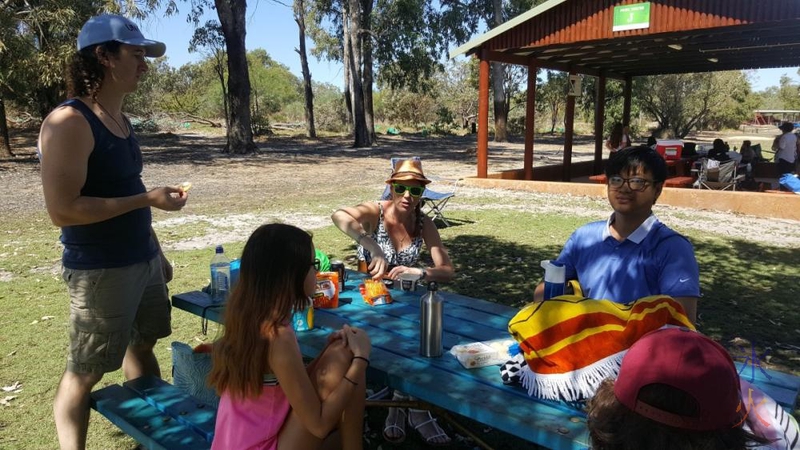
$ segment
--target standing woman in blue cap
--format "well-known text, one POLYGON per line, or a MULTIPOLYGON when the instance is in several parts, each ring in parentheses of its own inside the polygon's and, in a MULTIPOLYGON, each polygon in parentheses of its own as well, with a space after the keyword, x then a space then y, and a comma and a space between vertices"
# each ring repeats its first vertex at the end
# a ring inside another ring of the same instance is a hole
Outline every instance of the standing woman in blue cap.
POLYGON ((70 342, 66 368, 55 393, 54 414, 61 449, 85 449, 89 417, 89 394, 104 374, 122 368, 127 379, 148 375, 160 376, 160 368, 153 352, 156 341, 171 334, 169 301, 166 284, 172 277, 172 268, 164 256, 151 225, 151 207, 172 211, 181 209, 187 201, 187 193, 177 187, 160 187, 148 191, 141 180, 142 154, 130 123, 121 111, 124 97, 135 90, 140 79, 149 70, 144 57, 157 57, 165 54, 165 44, 144 38, 135 23, 121 16, 101 15, 89 19, 80 31, 75 54, 68 70, 69 99, 52 111, 42 124, 39 139, 42 181, 46 207, 53 224, 61 228, 63 277, 70 294, 70 342))

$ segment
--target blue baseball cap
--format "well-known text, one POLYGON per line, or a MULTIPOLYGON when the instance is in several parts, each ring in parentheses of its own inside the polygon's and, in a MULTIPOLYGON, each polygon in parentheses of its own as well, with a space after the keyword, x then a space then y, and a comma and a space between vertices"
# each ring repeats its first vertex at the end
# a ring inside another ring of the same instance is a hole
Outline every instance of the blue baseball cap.
POLYGON ((146 56, 151 57, 159 57, 165 55, 166 47, 165 43, 147 39, 143 36, 137 25, 127 18, 118 15, 108 14, 104 14, 90 18, 83 26, 78 36, 77 43, 78 52, 90 46, 112 41, 130 45, 141 46, 145 48, 146 56))

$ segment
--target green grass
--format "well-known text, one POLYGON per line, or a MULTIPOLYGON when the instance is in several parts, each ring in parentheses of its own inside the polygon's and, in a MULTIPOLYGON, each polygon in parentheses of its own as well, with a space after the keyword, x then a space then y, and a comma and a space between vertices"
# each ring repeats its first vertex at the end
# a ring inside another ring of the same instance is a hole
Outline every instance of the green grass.
MULTIPOLYGON (((42 213, 22 217, 3 217, 0 235, 0 276, 9 281, 0 281, 0 368, 0 387, 22 382, 22 392, 0 394, 17 396, 0 408, 0 449, 45 449, 57 447, 51 409, 55 387, 66 362, 68 322, 68 297, 60 275, 59 233, 42 213)), ((800 341, 800 314, 797 281, 800 277, 800 252, 795 248, 783 248, 736 239, 723 239, 692 230, 680 230, 692 240, 701 269, 700 329, 739 354, 743 353, 728 341, 738 337, 752 341, 760 353, 769 349, 772 367, 800 374, 798 352, 788 347, 800 341)), ((457 270, 456 279, 445 288, 451 291, 517 307, 530 300, 532 291, 543 275, 538 261, 555 257, 572 231, 588 221, 585 215, 529 213, 512 207, 528 203, 521 197, 505 202, 491 196, 460 197, 459 207, 448 212, 454 225, 440 232, 457 270)), ((375 194, 366 190, 336 194, 334 189, 302 195, 292 193, 271 200, 264 213, 279 211, 327 215, 339 205, 354 203, 375 194)), ((213 250, 209 247, 201 250, 169 251, 166 256, 175 263, 175 280, 169 285, 172 293, 198 289, 208 282, 208 264, 213 250)), ((159 342, 156 352, 166 379, 170 379, 171 358, 168 344, 175 339, 193 344, 213 339, 219 328, 211 324, 208 336, 202 336, 200 318, 178 310, 173 312, 173 336, 159 342)), ((92 415, 88 444, 90 449, 135 448, 135 443, 98 415, 92 415)), ((354 242, 332 226, 313 230, 315 244, 335 258, 353 263, 354 242)), ((215 228, 202 221, 158 230, 162 241, 167 244, 207 234, 215 228)), ((380 445, 383 411, 369 412, 369 449, 380 445)), ((516 448, 523 444, 499 432, 478 433, 495 445, 516 448)), ((575 200, 582 211, 602 211, 602 201, 575 200)), ((239 242, 226 245, 227 253, 238 256, 247 237, 244 232, 239 242)), ((106 375, 100 386, 124 381, 120 371, 106 375)), ((409 440, 399 448, 419 448, 420 442, 409 429, 409 440)), ((246 209, 227 208, 226 214, 255 212, 248 205, 246 209)), ((467 423, 474 430, 484 430, 482 425, 467 423)), ((468 444, 458 444, 452 448, 473 448, 468 444)))

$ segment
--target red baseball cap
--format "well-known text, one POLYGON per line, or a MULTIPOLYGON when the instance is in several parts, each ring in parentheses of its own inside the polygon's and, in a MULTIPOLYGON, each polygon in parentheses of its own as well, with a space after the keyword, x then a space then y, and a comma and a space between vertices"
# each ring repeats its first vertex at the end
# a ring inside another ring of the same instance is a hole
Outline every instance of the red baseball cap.
POLYGON ((654 421, 676 428, 699 431, 714 431, 737 426, 745 416, 745 409, 742 404, 739 377, 732 359, 722 346, 700 333, 684 328, 665 328, 648 333, 632 345, 624 357, 618 377, 614 385, 615 396, 624 405, 635 412, 654 421), (684 416, 657 408, 638 399, 640 389, 651 384, 664 384, 683 391, 697 402, 699 415, 695 417, 684 416))

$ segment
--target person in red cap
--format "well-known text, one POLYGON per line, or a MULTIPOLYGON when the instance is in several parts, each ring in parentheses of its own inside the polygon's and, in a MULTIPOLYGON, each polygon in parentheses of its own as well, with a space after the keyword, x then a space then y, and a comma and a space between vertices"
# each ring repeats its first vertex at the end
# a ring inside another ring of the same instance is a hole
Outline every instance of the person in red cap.
POLYGON ((588 404, 588 426, 593 450, 673 449, 700 450, 739 450, 766 443, 765 439, 750 432, 744 427, 748 405, 743 402, 739 376, 732 359, 722 346, 702 334, 683 328, 666 328, 649 333, 632 345, 623 359, 619 375, 615 381, 608 379, 604 381, 588 404))
POLYGON ((148 68, 145 58, 162 56, 166 50, 163 43, 146 39, 134 23, 118 15, 104 14, 89 19, 78 34, 77 49, 67 70, 69 98, 50 113, 42 124, 38 143, 44 199, 51 221, 61 229, 63 277, 70 294, 70 342, 66 367, 55 394, 54 417, 61 449, 85 448, 90 414, 90 392, 106 373, 122 368, 126 379, 162 374, 153 350, 157 340, 171 334, 171 307, 166 285, 172 278, 172 267, 164 256, 152 226, 151 208, 172 211, 180 210, 189 198, 184 189, 171 185, 147 190, 142 180, 142 153, 130 122, 121 111, 125 97, 134 91, 148 68))

